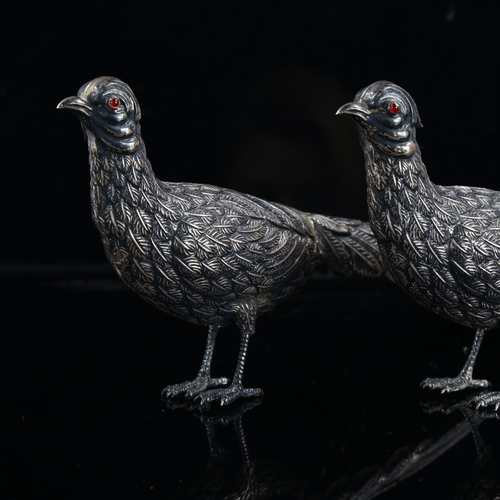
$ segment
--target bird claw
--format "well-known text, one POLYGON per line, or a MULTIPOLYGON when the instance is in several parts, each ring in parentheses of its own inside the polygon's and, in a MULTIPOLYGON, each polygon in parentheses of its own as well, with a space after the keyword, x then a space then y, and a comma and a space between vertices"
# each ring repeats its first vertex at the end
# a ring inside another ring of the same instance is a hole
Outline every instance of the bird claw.
MULTIPOLYGON (((486 404, 486 398, 492 392, 487 390, 477 390, 470 393, 461 394, 453 393, 446 394, 436 399, 430 399, 421 403, 425 412, 430 414, 438 412, 449 414, 457 410, 463 411, 467 408, 472 407, 479 411, 482 408, 486 408, 487 404, 477 405, 476 402, 482 401, 486 404)), ((498 403, 500 406, 500 393, 498 393, 498 403)), ((485 415, 480 414, 481 417, 485 415)))
POLYGON ((486 380, 478 380, 467 378, 463 376, 459 376, 454 378, 428 378, 421 382, 421 387, 428 388, 432 390, 436 389, 440 389, 442 394, 467 389, 476 389, 487 388, 491 386, 490 382, 486 380))
POLYGON ((190 399, 194 398, 209 388, 224 386, 226 386, 230 383, 230 379, 223 377, 214 379, 208 378, 205 383, 200 386, 194 387, 185 392, 185 396, 190 399))
POLYGON ((206 391, 201 393, 196 396, 195 401, 200 403, 202 405, 207 405, 215 401, 219 400, 221 406, 227 405, 241 397, 248 397, 261 396, 264 392, 258 388, 245 388, 240 384, 232 384, 228 387, 218 388, 206 391))
POLYGON ((199 376, 194 380, 172 385, 165 387, 162 392, 162 398, 172 398, 184 393, 186 398, 191 399, 204 392, 209 388, 222 386, 230 383, 230 379, 223 377, 213 379, 207 376, 199 376))
POLYGON ((245 397, 261 396, 264 392, 260 389, 245 388, 240 384, 232 384, 227 386, 231 381, 225 377, 213 379, 207 376, 198 376, 195 380, 169 386, 165 387, 162 392, 162 398, 167 399, 173 398, 183 393, 187 399, 193 399, 195 403, 204 406, 208 405, 214 401, 219 400, 222 407, 227 405, 241 397, 245 397))
POLYGON ((498 413, 500 409, 500 391, 495 392, 487 392, 474 396, 471 400, 471 404, 474 405, 476 410, 490 410, 487 412, 494 412, 498 419, 498 413))

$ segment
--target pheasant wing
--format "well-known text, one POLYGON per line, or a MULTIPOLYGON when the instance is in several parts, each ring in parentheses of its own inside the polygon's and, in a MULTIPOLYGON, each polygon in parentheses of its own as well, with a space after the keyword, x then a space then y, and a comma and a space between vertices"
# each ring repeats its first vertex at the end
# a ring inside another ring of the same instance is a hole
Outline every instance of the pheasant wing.
POLYGON ((263 294, 277 295, 274 300, 283 294, 289 293, 290 287, 296 287, 303 283, 311 270, 314 252, 314 240, 303 234, 303 229, 297 225, 294 219, 290 218, 287 226, 283 212, 279 214, 279 225, 272 219, 277 217, 273 212, 267 217, 263 209, 250 213, 246 210, 240 209, 237 200, 231 199, 229 203, 225 200, 214 202, 209 206, 201 207, 186 213, 178 225, 172 241, 172 250, 173 262, 178 274, 192 290, 204 295, 227 300, 263 294))
POLYGON ((493 208, 484 208, 462 214, 459 221, 454 227, 449 246, 451 268, 459 283, 472 300, 497 303, 500 299, 500 220, 498 211, 493 208))

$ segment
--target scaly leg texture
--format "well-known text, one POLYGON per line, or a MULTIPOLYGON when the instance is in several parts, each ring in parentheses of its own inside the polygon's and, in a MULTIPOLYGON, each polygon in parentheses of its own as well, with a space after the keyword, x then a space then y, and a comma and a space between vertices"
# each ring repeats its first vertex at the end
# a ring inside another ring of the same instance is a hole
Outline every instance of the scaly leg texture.
POLYGON ((221 405, 226 405, 234 401, 240 397, 250 397, 262 395, 263 391, 258 388, 244 388, 242 382, 245 360, 250 336, 255 332, 255 324, 256 316, 254 312, 247 311, 239 315, 236 321, 238 327, 240 331, 241 337, 240 347, 237 364, 233 379, 231 383, 228 387, 223 387, 217 388, 200 393, 195 399, 202 404, 208 404, 219 399, 221 405))
POLYGON ((476 380, 472 378, 473 369, 485 331, 484 329, 478 329, 468 358, 464 367, 458 376, 454 378, 428 378, 421 382, 421 386, 425 388, 436 389, 441 389, 441 393, 445 393, 467 389, 487 388, 491 385, 489 381, 485 380, 476 380))
POLYGON ((500 392, 498 391, 482 393, 478 395, 473 397, 472 402, 478 410, 484 410, 488 409, 497 412, 500 410, 500 392))
POLYGON ((209 388, 216 387, 229 384, 230 380, 226 378, 220 378, 212 379, 210 374, 211 370, 211 365, 214 349, 217 333, 220 327, 216 325, 209 326, 206 346, 201 367, 197 376, 193 381, 189 381, 165 387, 162 392, 162 396, 167 398, 176 396, 185 392, 186 397, 191 398, 205 391, 209 388))

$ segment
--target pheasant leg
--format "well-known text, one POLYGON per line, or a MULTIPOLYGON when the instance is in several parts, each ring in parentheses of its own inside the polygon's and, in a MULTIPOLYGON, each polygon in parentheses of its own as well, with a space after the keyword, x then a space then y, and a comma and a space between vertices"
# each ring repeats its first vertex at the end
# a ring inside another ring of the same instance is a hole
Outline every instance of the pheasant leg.
POLYGON ((458 376, 454 378, 428 378, 421 382, 421 387, 432 389, 440 389, 441 393, 445 393, 468 389, 489 388, 491 385, 488 380, 477 380, 472 378, 473 369, 485 331, 484 329, 478 329, 468 358, 464 367, 458 376))
POLYGON ((231 384, 227 387, 221 387, 205 391, 199 394, 195 399, 202 404, 208 404, 216 400, 220 401, 220 405, 226 405, 241 397, 251 397, 263 395, 263 391, 259 388, 244 388, 242 382, 245 360, 250 336, 255 332, 255 314, 243 314, 237 320, 237 324, 240 330, 241 336, 241 340, 240 347, 236 369, 231 384))
POLYGON ((176 396, 185 393, 186 398, 192 398, 210 388, 229 384, 230 380, 224 377, 212 379, 210 375, 212 360, 217 333, 220 327, 216 325, 210 325, 209 327, 206 346, 201 367, 197 376, 194 380, 168 386, 163 389, 162 396, 167 398, 176 396))

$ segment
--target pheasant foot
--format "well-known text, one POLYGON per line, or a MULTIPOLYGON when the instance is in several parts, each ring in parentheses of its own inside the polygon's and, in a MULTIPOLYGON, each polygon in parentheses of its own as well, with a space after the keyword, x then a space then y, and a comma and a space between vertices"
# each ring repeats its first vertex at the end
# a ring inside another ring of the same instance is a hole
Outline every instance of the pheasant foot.
POLYGON ((222 387, 209 390, 198 394, 195 400, 199 402, 203 405, 209 404, 215 401, 220 401, 221 406, 230 404, 232 402, 241 397, 245 398, 250 397, 261 396, 264 392, 259 388, 244 388, 241 384, 233 383, 228 387, 222 387))
POLYGON ((192 398, 202 393, 208 389, 226 385, 230 383, 230 379, 223 377, 214 379, 208 376, 204 375, 202 376, 198 376, 195 380, 167 386, 162 390, 162 397, 167 398, 174 397, 184 393, 187 398, 192 398))
POLYGON ((490 382, 486 380, 477 380, 460 375, 454 378, 427 378, 419 384, 424 388, 435 389, 440 389, 441 393, 445 393, 468 389, 472 389, 487 388, 491 386, 490 382))
POLYGON ((477 395, 472 398, 471 403, 475 406, 477 410, 493 410, 496 412, 498 412, 500 408, 500 394, 499 390, 494 392, 490 392, 482 393, 477 395))

